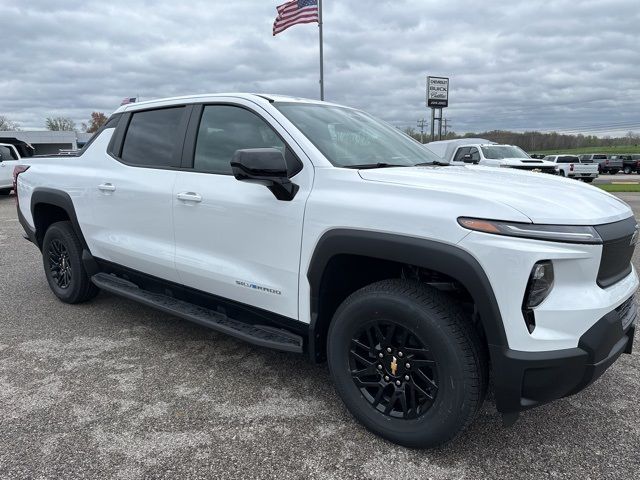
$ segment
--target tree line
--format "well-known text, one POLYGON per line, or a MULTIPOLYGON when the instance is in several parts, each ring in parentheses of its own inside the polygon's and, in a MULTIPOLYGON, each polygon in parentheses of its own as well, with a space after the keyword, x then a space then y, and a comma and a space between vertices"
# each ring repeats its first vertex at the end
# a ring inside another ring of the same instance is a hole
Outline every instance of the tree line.
MULTIPOLYGON (((75 123, 71 118, 62 116, 55 116, 47 117, 45 123, 46 129, 52 131, 82 131, 88 133, 95 133, 109 118, 102 112, 92 112, 88 121, 89 122, 82 122, 79 130, 75 123)), ((6 116, 0 115, 0 131, 20 131, 21 128, 19 124, 7 118, 6 116)))
MULTIPOLYGON (((575 134, 566 134, 555 132, 541 132, 537 131, 521 132, 515 132, 504 130, 494 130, 477 133, 467 133, 463 135, 459 135, 454 132, 448 132, 446 136, 443 135, 443 140, 470 138, 483 138, 498 143, 516 145, 527 151, 532 152, 548 150, 556 150, 589 147, 606 147, 626 145, 640 146, 640 134, 632 131, 623 136, 618 137, 575 134)), ((407 134, 421 142, 421 134, 414 127, 409 127, 402 130, 407 134)), ((430 135, 424 135, 425 143, 430 135)))

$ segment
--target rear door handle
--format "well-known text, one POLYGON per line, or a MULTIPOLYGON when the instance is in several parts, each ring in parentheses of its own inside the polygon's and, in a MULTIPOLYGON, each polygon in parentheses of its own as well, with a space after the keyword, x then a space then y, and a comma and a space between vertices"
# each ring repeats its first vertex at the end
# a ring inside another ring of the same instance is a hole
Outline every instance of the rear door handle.
POLYGON ((117 189, 116 188, 113 184, 109 183, 103 183, 98 186, 98 189, 105 192, 113 192, 117 189))
POLYGON ((198 203, 202 201, 202 197, 198 194, 193 192, 182 192, 177 194, 177 198, 182 201, 189 202, 193 202, 198 203))

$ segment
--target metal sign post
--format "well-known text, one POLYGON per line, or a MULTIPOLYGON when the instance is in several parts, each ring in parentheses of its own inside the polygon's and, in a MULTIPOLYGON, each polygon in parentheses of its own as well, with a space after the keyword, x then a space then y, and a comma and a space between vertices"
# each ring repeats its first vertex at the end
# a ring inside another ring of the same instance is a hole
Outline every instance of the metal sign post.
POLYGON ((442 123, 443 117, 442 108, 448 107, 448 101, 449 77, 437 77, 427 76, 427 107, 431 108, 432 112, 431 119, 431 141, 435 141, 435 121, 438 120, 438 135, 440 141, 442 138, 442 123), (437 118, 434 110, 438 109, 439 113, 437 118))

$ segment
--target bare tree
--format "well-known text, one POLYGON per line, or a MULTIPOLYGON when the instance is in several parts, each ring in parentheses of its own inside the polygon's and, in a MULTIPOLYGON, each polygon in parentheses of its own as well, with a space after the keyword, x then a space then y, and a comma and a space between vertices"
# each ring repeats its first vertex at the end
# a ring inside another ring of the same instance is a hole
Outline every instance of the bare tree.
POLYGON ((59 117, 47 117, 46 122, 46 129, 53 131, 75 131, 76 129, 75 122, 71 119, 67 117, 59 117))
POLYGON ((7 118, 6 116, 0 115, 0 131, 19 131, 21 126, 17 123, 7 118))

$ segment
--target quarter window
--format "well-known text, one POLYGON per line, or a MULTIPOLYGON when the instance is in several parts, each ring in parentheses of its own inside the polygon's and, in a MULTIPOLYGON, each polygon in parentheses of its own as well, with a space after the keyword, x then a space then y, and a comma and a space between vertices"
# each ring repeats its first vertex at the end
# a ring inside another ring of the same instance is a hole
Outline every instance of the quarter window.
POLYGON ((287 151, 284 143, 269 125, 262 119, 253 113, 243 108, 225 105, 212 105, 204 107, 197 138, 194 159, 194 169, 205 173, 232 174, 230 163, 236 150, 252 148, 275 148, 283 152, 289 164, 292 160, 299 163, 298 159, 291 159, 292 155, 287 151))
POLYGON ((139 166, 160 167, 180 167, 180 162, 179 150, 181 146, 180 136, 181 130, 181 122, 185 111, 185 107, 177 107, 133 113, 125 137, 121 157, 122 161, 126 163, 139 166))

